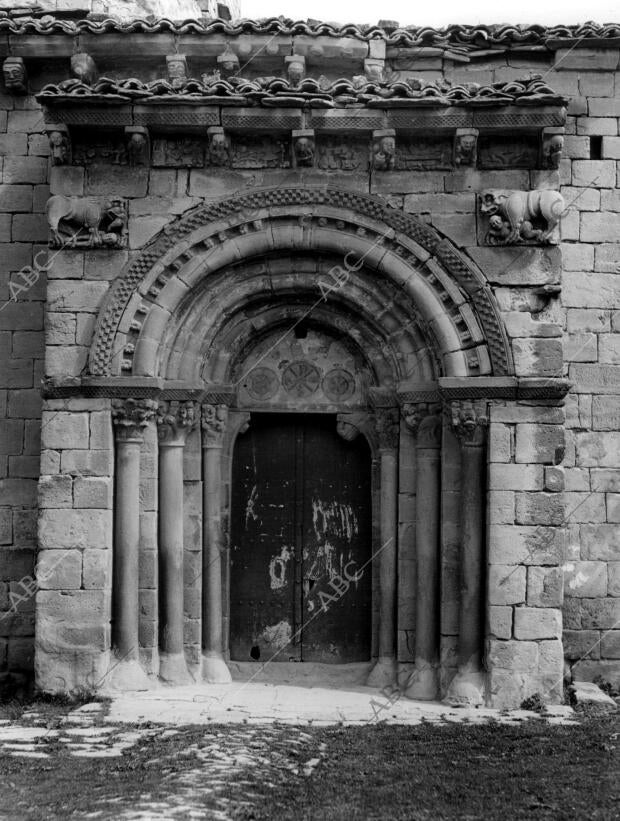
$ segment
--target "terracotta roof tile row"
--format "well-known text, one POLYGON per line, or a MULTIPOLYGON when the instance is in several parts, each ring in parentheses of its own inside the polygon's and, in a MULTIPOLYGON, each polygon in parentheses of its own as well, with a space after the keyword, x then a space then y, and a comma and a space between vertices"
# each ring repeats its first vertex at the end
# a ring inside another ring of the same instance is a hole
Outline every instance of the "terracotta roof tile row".
POLYGON ((76 20, 57 19, 47 15, 40 18, 17 18, 5 17, 0 19, 0 32, 15 34, 62 34, 149 33, 206 34, 217 33, 233 36, 244 34, 272 34, 342 37, 350 37, 364 40, 381 39, 393 46, 411 47, 420 46, 449 47, 462 47, 467 50, 497 47, 558 46, 557 40, 588 45, 588 41, 614 41, 620 39, 620 23, 599 24, 592 22, 576 25, 547 27, 540 25, 452 25, 442 28, 407 26, 342 24, 316 21, 296 21, 282 17, 258 20, 242 19, 230 21, 206 18, 198 20, 172 21, 168 19, 140 19, 127 22, 92 15, 86 19, 76 20))
POLYGON ((375 107, 442 105, 551 105, 564 104, 566 100, 550 88, 539 76, 483 86, 474 83, 451 86, 440 83, 415 80, 380 83, 369 82, 363 77, 330 81, 323 77, 316 79, 307 78, 293 86, 288 80, 270 77, 249 80, 238 78, 224 80, 212 75, 203 75, 202 80, 190 79, 173 83, 163 79, 147 82, 132 78, 117 81, 103 77, 90 87, 75 78, 45 86, 37 96, 38 100, 47 105, 71 102, 121 104, 129 101, 185 103, 228 105, 259 105, 285 107, 297 107, 304 106, 328 108, 356 105, 375 107))

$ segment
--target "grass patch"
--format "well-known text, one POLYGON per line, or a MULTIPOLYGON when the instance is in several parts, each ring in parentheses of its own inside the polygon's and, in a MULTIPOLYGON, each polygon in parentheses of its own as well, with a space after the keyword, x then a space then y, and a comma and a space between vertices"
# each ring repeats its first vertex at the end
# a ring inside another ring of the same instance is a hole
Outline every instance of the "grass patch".
POLYGON ((513 726, 490 722, 485 725, 424 723, 415 727, 385 726, 302 728, 307 737, 302 746, 293 744, 298 732, 284 725, 267 728, 251 725, 176 728, 180 733, 161 739, 162 728, 140 740, 120 758, 89 759, 73 757, 57 739, 40 747, 50 753, 49 759, 27 759, 0 754, 0 783, 4 784, 2 813, 13 821, 48 821, 97 813, 100 819, 117 819, 127 810, 146 809, 148 802, 164 802, 168 809, 152 818, 190 818, 178 796, 191 795, 191 809, 207 819, 227 801, 227 812, 238 821, 347 821, 383 819, 407 821, 453 819, 528 819, 617 819, 620 796, 620 716, 608 716, 581 720, 580 725, 561 727, 536 718, 513 726), (242 743, 251 757, 256 749, 261 761, 253 767, 231 766, 226 772, 226 784, 217 801, 209 788, 212 763, 194 751, 215 741, 221 751, 242 743), (288 770, 285 763, 302 764, 323 752, 323 757, 310 777, 288 770))

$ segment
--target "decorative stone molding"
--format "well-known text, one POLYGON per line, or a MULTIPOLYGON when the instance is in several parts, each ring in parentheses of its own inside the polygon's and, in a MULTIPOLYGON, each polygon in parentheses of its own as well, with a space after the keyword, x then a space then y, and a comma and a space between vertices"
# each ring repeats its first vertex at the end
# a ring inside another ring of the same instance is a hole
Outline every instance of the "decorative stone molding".
POLYGON ((130 166, 148 166, 150 163, 151 149, 150 137, 148 129, 144 127, 129 126, 124 129, 128 162, 130 166))
POLYGON ((28 78, 26 68, 23 58, 19 57, 7 57, 3 63, 3 73, 5 88, 8 93, 13 94, 27 94, 28 78))
POLYGON ((482 400, 461 400, 450 402, 450 409, 452 425, 462 443, 466 445, 481 446, 485 441, 488 424, 488 412, 487 403, 482 400))
POLYGON ((315 158, 315 133, 313 129, 297 129, 292 131, 293 163, 293 167, 310 167, 314 166, 315 158))
POLYGON ((76 78, 83 84, 88 87, 92 86, 97 79, 97 67, 92 57, 87 52, 78 52, 72 55, 70 63, 72 75, 76 78))
POLYGON ((221 448, 223 443, 228 417, 228 405, 224 404, 213 404, 203 403, 201 407, 201 425, 203 433, 203 447, 217 448, 221 448))
POLYGON ((394 169, 396 157, 396 143, 395 139, 396 133, 394 129, 385 129, 373 131, 372 162, 372 169, 382 171, 389 171, 394 169))
POLYGON ((479 133, 478 129, 466 128, 460 128, 456 130, 454 146, 454 164, 457 166, 468 166, 475 167, 477 160, 477 142, 479 133))
POLYGON ((480 213, 489 219, 485 242, 490 245, 539 244, 551 244, 555 245, 559 243, 559 222, 564 210, 564 200, 559 192, 551 190, 519 191, 497 190, 485 190, 480 197, 480 213))
POLYGON ((134 440, 141 441, 144 429, 157 412, 158 404, 154 399, 142 399, 126 398, 126 399, 112 399, 112 419, 117 440, 122 441, 134 440))
POLYGON ((157 414, 158 437, 160 444, 173 445, 183 445, 188 435, 197 423, 196 405, 193 401, 182 402, 173 400, 159 402, 157 414))
POLYGON ((51 161, 52 165, 69 165, 72 161, 72 153, 71 138, 67 126, 63 124, 47 124, 45 129, 49 140, 51 161))
POLYGON ((98 202, 91 198, 54 195, 47 200, 46 213, 50 231, 49 244, 51 248, 123 248, 127 241, 127 204, 121 199, 113 199, 98 202))

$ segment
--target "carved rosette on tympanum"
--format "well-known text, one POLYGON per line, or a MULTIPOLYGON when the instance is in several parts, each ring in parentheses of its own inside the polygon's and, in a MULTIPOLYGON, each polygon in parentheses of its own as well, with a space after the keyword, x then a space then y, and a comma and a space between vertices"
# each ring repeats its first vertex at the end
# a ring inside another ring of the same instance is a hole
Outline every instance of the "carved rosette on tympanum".
POLYGON ((463 445, 481 447, 485 443, 488 425, 488 414, 487 403, 483 400, 456 400, 451 402, 450 411, 453 428, 463 445))
POLYGON ((485 243, 489 245, 541 244, 554 245, 559 244, 559 223, 565 209, 564 200, 559 191, 549 190, 521 191, 504 190, 485 190, 480 196, 480 213, 488 219, 488 229, 485 236, 485 243))
POLYGON ((375 409, 375 421, 379 444, 379 449, 398 449, 400 428, 398 408, 394 407, 380 407, 375 409))
POLYGON ((441 404, 433 402, 407 402, 402 405, 401 414, 407 426, 416 436, 418 447, 429 448, 439 448, 441 444, 442 425, 441 418, 441 404))
POLYGON ((201 407, 201 425, 203 433, 203 447, 222 447, 228 419, 228 406, 225 404, 217 404, 203 403, 201 407))
POLYGON ((184 445, 188 435, 197 423, 196 412, 196 404, 192 401, 160 401, 157 412, 158 439, 161 445, 184 445))
POLYGON ((112 420, 117 441, 142 441, 144 429, 157 412, 158 406, 157 401, 150 399, 143 399, 125 398, 125 399, 112 399, 112 420))

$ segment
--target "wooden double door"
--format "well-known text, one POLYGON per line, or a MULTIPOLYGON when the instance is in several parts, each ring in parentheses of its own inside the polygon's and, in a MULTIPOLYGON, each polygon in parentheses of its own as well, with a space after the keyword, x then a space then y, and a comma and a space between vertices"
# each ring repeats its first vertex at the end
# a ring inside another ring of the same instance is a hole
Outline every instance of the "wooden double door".
POLYGON ((351 443, 338 436, 335 415, 275 414, 252 414, 249 430, 237 438, 233 459, 230 556, 230 650, 233 661, 311 661, 335 664, 370 660, 372 575, 371 570, 371 459, 368 444, 361 435, 351 443))

